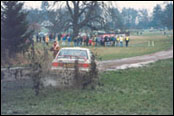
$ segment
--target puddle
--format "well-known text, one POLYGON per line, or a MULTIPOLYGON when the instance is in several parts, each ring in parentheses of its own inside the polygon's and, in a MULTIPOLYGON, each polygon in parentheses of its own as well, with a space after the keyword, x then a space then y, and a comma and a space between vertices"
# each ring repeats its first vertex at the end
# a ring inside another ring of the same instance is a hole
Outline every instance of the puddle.
POLYGON ((49 78, 47 78, 42 81, 44 86, 44 87, 51 86, 55 87, 60 84, 56 82, 58 81, 54 81, 56 80, 49 78))
POLYGON ((112 67, 105 70, 107 71, 114 71, 122 69, 132 68, 136 68, 144 66, 151 63, 155 62, 157 60, 152 60, 154 61, 149 61, 137 63, 129 64, 125 64, 120 66, 112 67))

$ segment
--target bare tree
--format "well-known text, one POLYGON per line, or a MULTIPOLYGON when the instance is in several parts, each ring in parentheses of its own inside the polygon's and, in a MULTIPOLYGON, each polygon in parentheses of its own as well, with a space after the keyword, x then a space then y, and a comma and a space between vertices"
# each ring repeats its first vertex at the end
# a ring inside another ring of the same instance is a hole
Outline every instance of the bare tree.
MULTIPOLYGON (((64 5, 68 12, 68 14, 63 14, 65 15, 69 15, 70 17, 70 19, 68 19, 66 27, 71 27, 73 31, 73 38, 77 36, 78 36, 80 29, 81 29, 86 26, 86 27, 93 28, 95 27, 94 22, 99 23, 97 24, 101 24, 104 23, 104 19, 101 14, 100 15, 98 11, 100 7, 101 8, 104 8, 105 5, 104 2, 92 1, 66 1, 64 5)), ((54 6, 55 4, 59 4, 62 2, 55 2, 54 6)))
POLYGON ((48 12, 49 21, 51 21, 53 25, 48 28, 52 31, 51 32, 55 33, 65 31, 69 28, 70 18, 70 17, 63 14, 67 14, 67 11, 65 9, 57 9, 56 11, 52 10, 48 12))

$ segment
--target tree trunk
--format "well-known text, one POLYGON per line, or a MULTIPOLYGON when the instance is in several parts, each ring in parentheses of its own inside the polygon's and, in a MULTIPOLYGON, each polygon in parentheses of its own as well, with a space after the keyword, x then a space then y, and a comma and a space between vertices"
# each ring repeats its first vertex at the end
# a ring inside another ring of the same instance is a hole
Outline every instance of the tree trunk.
POLYGON ((74 25, 73 28, 73 39, 78 36, 79 32, 79 30, 78 25, 74 25))

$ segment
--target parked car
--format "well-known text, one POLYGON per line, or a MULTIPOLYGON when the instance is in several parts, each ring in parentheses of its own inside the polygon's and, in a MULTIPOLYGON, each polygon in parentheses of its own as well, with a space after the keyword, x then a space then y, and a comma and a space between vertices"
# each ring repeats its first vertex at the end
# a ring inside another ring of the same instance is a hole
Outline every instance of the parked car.
POLYGON ((61 48, 57 54, 55 58, 52 62, 52 70, 63 70, 67 69, 70 70, 74 70, 75 68, 74 69, 75 63, 75 61, 78 60, 78 66, 80 71, 87 71, 87 73, 90 69, 90 66, 93 54, 92 53, 89 49, 85 48, 75 47, 76 48, 70 47, 66 48, 61 48))

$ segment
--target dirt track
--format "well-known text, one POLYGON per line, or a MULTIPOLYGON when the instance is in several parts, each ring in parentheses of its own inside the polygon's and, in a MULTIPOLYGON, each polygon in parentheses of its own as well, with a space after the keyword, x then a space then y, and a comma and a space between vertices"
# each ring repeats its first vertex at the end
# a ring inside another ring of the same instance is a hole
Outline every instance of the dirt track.
POLYGON ((114 60, 101 61, 97 62, 100 64, 98 64, 99 68, 99 71, 111 71, 120 69, 124 69, 134 67, 140 67, 146 64, 147 64, 157 61, 161 59, 164 59, 173 58, 173 45, 169 50, 163 51, 158 52, 146 55, 133 57, 120 59, 114 60))

